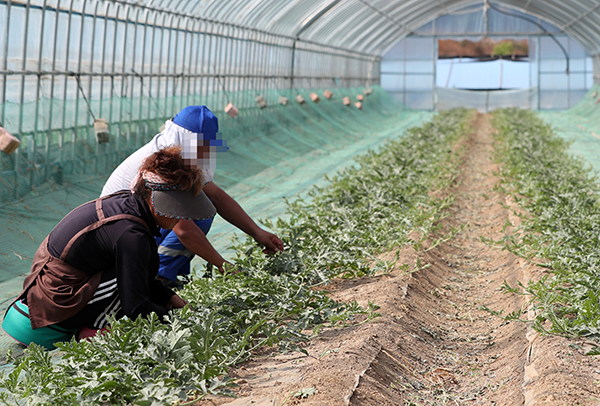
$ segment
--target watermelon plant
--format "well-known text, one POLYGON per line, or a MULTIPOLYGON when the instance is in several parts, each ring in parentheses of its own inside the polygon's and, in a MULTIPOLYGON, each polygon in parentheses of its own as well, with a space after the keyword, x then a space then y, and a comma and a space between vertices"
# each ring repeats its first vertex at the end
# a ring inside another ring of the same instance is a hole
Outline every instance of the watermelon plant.
POLYGON ((501 184, 505 192, 510 193, 526 213, 521 215, 522 221, 513 234, 498 242, 512 252, 536 263, 547 271, 541 280, 516 287, 505 286, 508 291, 529 295, 537 313, 534 327, 542 332, 567 336, 579 336, 598 337, 600 329, 600 202, 598 178, 581 159, 571 156, 567 151, 568 143, 555 135, 553 131, 531 112, 515 109, 508 109, 495 112, 493 123, 497 131, 497 159, 501 164, 501 184))
POLYGON ((461 150, 455 148, 460 137, 470 130, 471 112, 465 109, 457 109, 441 113, 421 127, 409 129, 406 136, 389 142, 377 152, 373 151, 357 158, 355 165, 339 172, 325 189, 315 188, 308 192, 309 199, 299 199, 288 203, 289 220, 279 219, 276 224, 265 222, 268 227, 278 229, 287 242, 286 251, 279 256, 265 257, 255 250, 251 238, 235 245, 239 254, 236 261, 250 268, 265 267, 272 272, 290 272, 303 275, 312 283, 325 282, 332 277, 357 277, 389 271, 394 263, 377 260, 376 254, 409 244, 422 242, 409 239, 411 231, 416 230, 425 238, 437 225, 438 220, 447 214, 445 210, 453 201, 453 196, 433 198, 430 191, 445 189, 456 177, 461 150))
POLYGON ((192 309, 176 310, 164 324, 156 318, 112 321, 110 333, 79 342, 58 343, 62 358, 57 363, 40 347, 32 345, 0 379, 0 402, 17 405, 24 399, 31 405, 153 405, 190 404, 208 394, 231 394, 227 370, 245 360, 259 346, 278 346, 281 351, 302 350, 302 343, 323 328, 366 322, 378 316, 376 305, 370 302, 366 309, 355 303, 338 303, 329 298, 326 291, 314 288, 336 277, 359 277, 389 272, 396 262, 379 260, 376 254, 398 247, 421 243, 408 237, 414 229, 424 238, 434 229, 453 198, 436 198, 430 191, 445 188, 456 176, 460 152, 455 146, 462 135, 469 130, 470 113, 464 109, 441 113, 422 127, 409 130, 405 136, 359 158, 356 164, 333 177, 329 187, 311 189, 307 198, 290 202, 288 219, 266 224, 282 236, 286 250, 271 256, 264 256, 251 240, 234 240, 235 266, 241 272, 194 279, 180 294, 190 302, 192 309))

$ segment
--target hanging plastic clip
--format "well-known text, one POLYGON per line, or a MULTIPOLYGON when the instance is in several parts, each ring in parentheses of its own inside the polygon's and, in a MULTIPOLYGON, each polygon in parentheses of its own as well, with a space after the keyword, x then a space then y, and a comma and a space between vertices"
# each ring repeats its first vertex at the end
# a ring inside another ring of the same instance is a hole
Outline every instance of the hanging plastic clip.
POLYGON ((10 155, 20 146, 20 140, 18 139, 7 131, 4 128, 0 127, 0 151, 10 155))
POLYGON ((110 143, 110 138, 108 122, 105 118, 98 118, 94 120, 94 129, 96 137, 98 143, 110 143))
POLYGON ((257 104, 260 109, 263 109, 267 107, 267 102, 263 95, 260 95, 256 97, 255 100, 257 104))
POLYGON ((237 107, 230 102, 226 105, 225 110, 225 112, 230 116, 233 118, 234 118, 238 115, 239 111, 237 107))

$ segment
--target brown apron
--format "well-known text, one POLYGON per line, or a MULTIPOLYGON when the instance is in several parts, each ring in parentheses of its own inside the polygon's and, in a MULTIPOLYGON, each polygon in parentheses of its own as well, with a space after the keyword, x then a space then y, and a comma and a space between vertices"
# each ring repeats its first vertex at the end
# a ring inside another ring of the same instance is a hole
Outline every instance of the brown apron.
POLYGON ((31 273, 24 280, 24 290, 16 300, 20 300, 26 297, 32 329, 34 329, 58 323, 75 315, 88 303, 96 291, 100 282, 102 273, 90 275, 68 264, 65 260, 71 247, 79 237, 108 223, 124 219, 135 221, 148 228, 147 224, 141 218, 127 214, 122 214, 106 217, 102 208, 102 201, 111 195, 94 200, 98 217, 98 221, 84 228, 71 238, 59 258, 52 256, 47 249, 48 237, 41 244, 34 257, 31 273))

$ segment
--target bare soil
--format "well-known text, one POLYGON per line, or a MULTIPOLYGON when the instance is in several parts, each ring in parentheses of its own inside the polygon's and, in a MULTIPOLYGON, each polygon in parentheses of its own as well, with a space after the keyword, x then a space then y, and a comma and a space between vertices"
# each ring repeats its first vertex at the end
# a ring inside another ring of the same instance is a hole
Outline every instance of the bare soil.
POLYGON ((585 340, 539 335, 525 322, 508 322, 483 310, 482 306, 508 313, 528 306, 526 297, 504 293, 500 288, 506 280, 511 286, 540 278, 544 272, 525 260, 482 241, 481 237, 497 240, 513 231, 506 221, 517 224, 516 208, 511 199, 495 190, 498 167, 492 160, 493 144, 489 116, 477 114, 474 125, 476 130, 462 141, 465 151, 460 176, 448 193, 455 195, 455 202, 442 225, 446 233, 451 227, 468 226, 452 240, 416 251, 412 248, 401 249, 399 264, 410 264, 411 273, 397 269, 388 275, 352 280, 338 280, 327 287, 334 299, 345 302, 356 301, 365 306, 371 301, 379 305, 381 316, 370 322, 344 328, 326 330, 306 346, 309 357, 299 353, 269 356, 268 349, 231 372, 232 377, 237 379, 236 398, 214 397, 201 401, 197 405, 354 405, 600 405, 600 363, 596 357, 586 355, 585 340), (301 396, 303 389, 314 389, 314 394, 301 396), (422 266, 416 270, 417 258, 422 266))

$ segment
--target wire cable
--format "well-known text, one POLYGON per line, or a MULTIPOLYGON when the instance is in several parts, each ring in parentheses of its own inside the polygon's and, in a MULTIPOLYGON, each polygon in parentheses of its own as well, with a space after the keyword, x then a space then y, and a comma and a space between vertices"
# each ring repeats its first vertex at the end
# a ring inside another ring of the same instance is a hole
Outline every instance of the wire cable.
MULTIPOLYGON (((153 98, 151 94, 151 90, 149 87, 145 85, 142 74, 137 73, 133 68, 132 71, 140 80, 141 86, 147 90, 149 99, 153 101, 156 107, 158 113, 161 114, 162 112, 163 117, 167 117, 166 111, 163 110, 158 104, 158 103, 155 98, 153 98)), ((143 97, 143 93, 142 91, 142 95, 143 97)))
POLYGON ((79 90, 81 91, 83 98, 86 103, 89 112, 93 119, 96 120, 96 118, 92 110, 89 102, 83 89, 81 85, 80 75, 76 73, 72 73, 72 76, 74 76, 77 82, 79 90))

